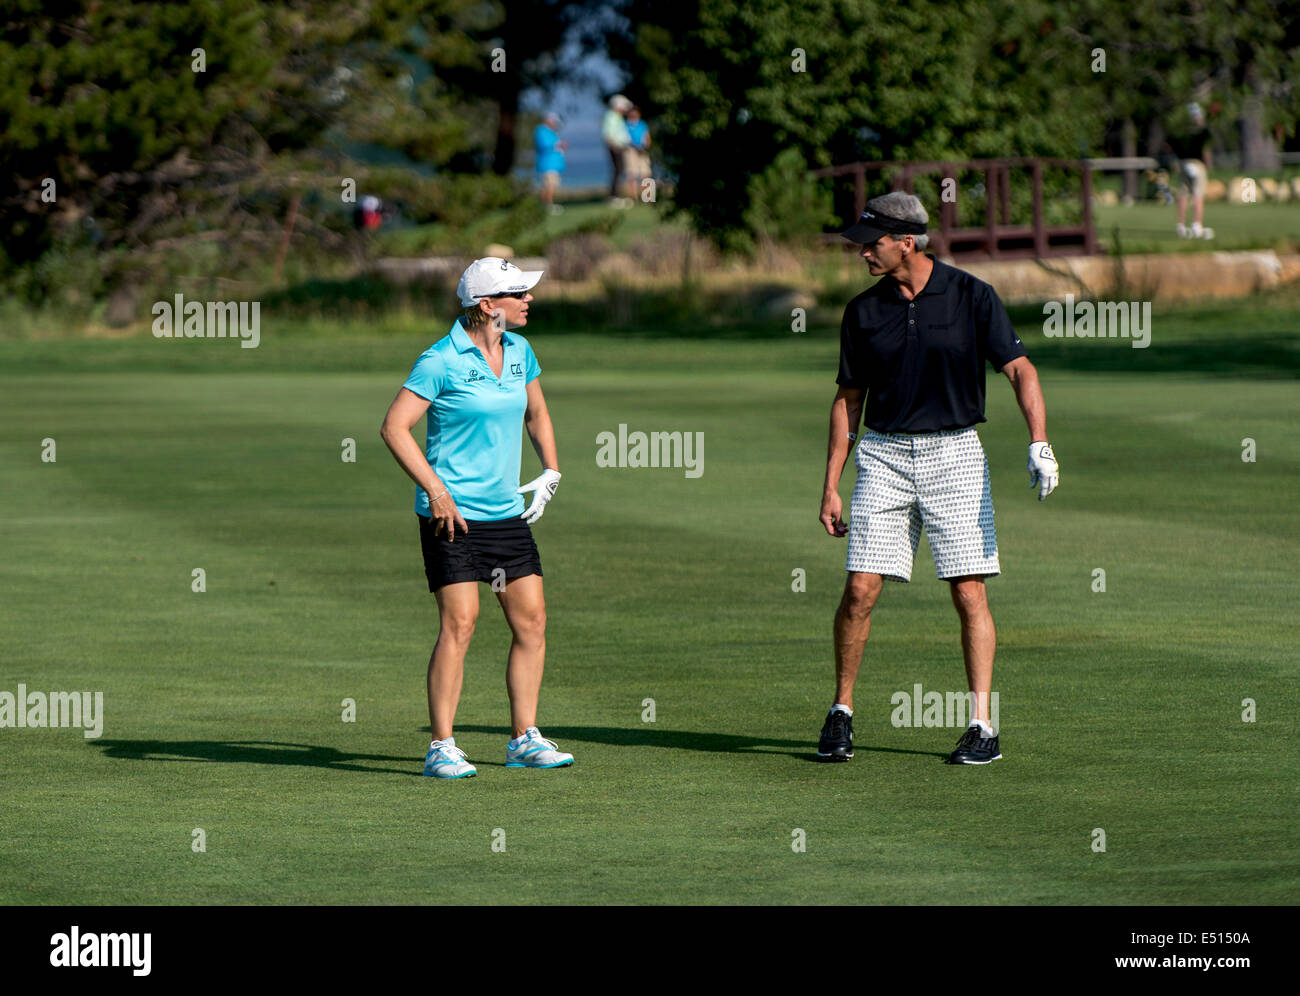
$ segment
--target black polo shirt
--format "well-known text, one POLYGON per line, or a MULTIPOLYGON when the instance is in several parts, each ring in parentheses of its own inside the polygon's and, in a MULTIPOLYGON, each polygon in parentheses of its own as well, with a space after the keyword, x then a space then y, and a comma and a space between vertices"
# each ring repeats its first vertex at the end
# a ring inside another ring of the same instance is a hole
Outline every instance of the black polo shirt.
POLYGON ((995 290, 988 284, 927 254, 935 266, 923 290, 909 302, 901 296, 897 282, 887 276, 849 302, 842 321, 840 366, 837 383, 866 391, 864 423, 876 431, 912 433, 964 428, 984 421, 986 361, 997 370, 1026 353, 995 290))

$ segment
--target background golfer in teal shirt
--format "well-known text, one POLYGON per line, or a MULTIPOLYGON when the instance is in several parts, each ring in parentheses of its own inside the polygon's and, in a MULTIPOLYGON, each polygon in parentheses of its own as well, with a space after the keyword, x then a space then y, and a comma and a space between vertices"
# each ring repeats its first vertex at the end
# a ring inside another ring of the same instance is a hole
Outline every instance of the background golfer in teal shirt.
POLYGON ((463 274, 457 291, 465 311, 448 333, 420 356, 387 413, 381 435, 398 462, 417 485, 415 505, 428 584, 439 606, 440 632, 429 662, 427 685, 432 737, 422 773, 438 778, 463 778, 477 774, 452 734, 462 684, 464 658, 479 614, 479 582, 491 584, 514 634, 506 670, 513 732, 506 751, 506 767, 556 768, 571 765, 574 758, 540 735, 535 723, 545 656, 545 609, 540 558, 529 526, 542 516, 560 481, 554 432, 540 384, 540 367, 526 338, 510 330, 526 325, 532 289, 543 273, 525 272, 498 257, 476 260, 463 274), (519 474, 524 427, 544 468, 540 476, 520 487, 519 474), (410 431, 421 418, 427 418, 426 447, 422 453, 410 431), (522 495, 534 495, 527 509, 522 495))
POLYGON ((561 117, 550 111, 534 131, 535 168, 540 188, 540 198, 543 205, 552 213, 560 213, 563 208, 553 203, 555 194, 560 184, 565 168, 565 152, 568 143, 559 139, 558 131, 562 126, 561 117))

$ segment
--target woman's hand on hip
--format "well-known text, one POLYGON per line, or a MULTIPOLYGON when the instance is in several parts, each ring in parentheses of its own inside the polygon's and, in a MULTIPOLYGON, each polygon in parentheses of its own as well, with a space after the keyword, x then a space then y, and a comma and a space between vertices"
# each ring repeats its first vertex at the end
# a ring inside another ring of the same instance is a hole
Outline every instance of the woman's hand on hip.
POLYGON ((435 527, 437 533, 446 535, 449 542, 454 542, 457 525, 462 532, 468 533, 468 526, 449 493, 445 492, 430 504, 430 508, 435 527))

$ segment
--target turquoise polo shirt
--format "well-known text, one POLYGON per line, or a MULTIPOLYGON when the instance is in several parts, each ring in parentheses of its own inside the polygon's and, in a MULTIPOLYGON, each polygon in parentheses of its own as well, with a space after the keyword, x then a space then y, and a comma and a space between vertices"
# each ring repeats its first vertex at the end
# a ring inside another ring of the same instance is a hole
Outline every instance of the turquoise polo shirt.
POLYGON ((554 172, 563 173, 565 169, 565 154, 558 148, 559 136, 554 130, 545 124, 539 124, 534 132, 535 154, 535 169, 538 176, 547 172, 554 172))
MULTIPOLYGON (((518 493, 524 416, 527 405, 526 385, 541 375, 540 367, 528 341, 518 333, 504 332, 502 338, 504 358, 501 378, 497 378, 458 320, 445 336, 420 355, 403 387, 428 400, 426 459, 450 493, 465 520, 497 521, 522 514, 525 498, 518 493)), ((429 495, 417 485, 415 509, 420 516, 430 517, 429 495)))

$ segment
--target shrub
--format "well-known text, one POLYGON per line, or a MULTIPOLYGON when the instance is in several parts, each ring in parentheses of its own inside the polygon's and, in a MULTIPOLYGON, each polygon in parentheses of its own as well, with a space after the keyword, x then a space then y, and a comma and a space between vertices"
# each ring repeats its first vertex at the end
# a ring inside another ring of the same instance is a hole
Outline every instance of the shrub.
POLYGON ((558 238, 552 241, 547 249, 548 275, 556 279, 573 281, 586 279, 591 276, 598 264, 613 251, 613 245, 605 235, 591 233, 579 233, 558 238))
POLYGON ((745 224, 757 239, 796 245, 810 245, 817 242, 823 227, 836 221, 832 208, 832 195, 824 181, 810 176, 808 166, 801 152, 795 148, 788 148, 779 153, 769 167, 760 174, 750 178, 748 186, 749 206, 744 213, 745 224))

